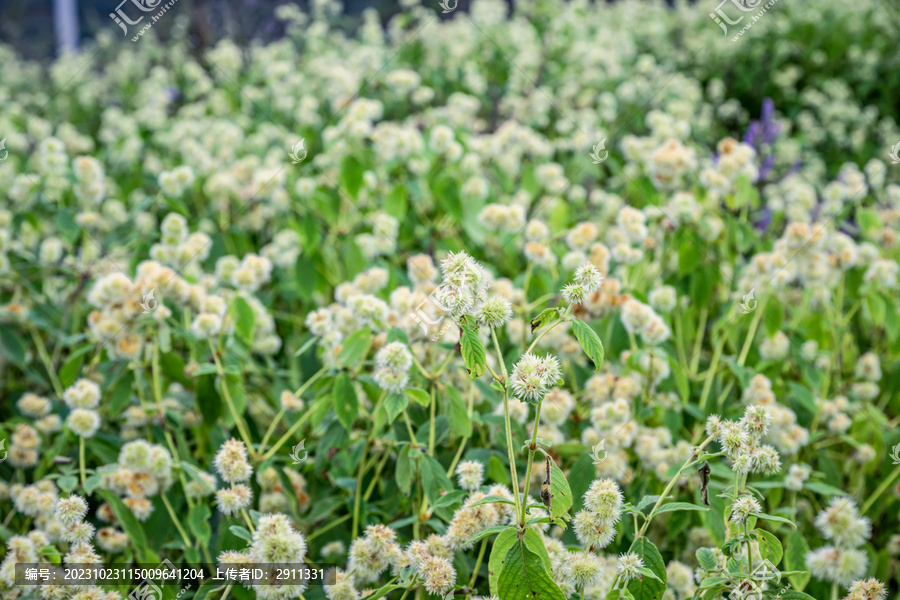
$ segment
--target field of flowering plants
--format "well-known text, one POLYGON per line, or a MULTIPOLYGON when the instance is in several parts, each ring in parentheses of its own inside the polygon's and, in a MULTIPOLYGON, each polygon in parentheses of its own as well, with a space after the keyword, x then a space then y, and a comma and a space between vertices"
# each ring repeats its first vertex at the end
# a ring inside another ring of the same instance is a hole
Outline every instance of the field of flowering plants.
POLYGON ((197 41, 184 28, 187 5, 135 0, 119 8, 82 50, 48 61, 27 60, 0 44, 0 599, 5 600, 451 600, 897 600, 900 596, 900 69, 898 9, 886 0, 757 0, 664 4, 478 0, 457 9, 455 0, 406 0, 386 22, 371 8, 352 18, 333 0, 277 8, 285 36, 269 42, 197 41))

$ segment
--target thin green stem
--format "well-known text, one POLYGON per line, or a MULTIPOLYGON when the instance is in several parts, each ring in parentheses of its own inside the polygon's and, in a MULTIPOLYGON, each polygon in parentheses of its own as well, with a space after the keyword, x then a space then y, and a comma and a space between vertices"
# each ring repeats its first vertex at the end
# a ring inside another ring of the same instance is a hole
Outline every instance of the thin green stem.
POLYGON ((474 588, 479 572, 479 570, 485 554, 486 546, 488 539, 486 536, 482 541, 482 542, 473 572, 468 585, 469 589, 474 588))
POLYGON ((371 436, 366 439, 357 474, 354 496, 354 500, 353 519, 351 532, 351 539, 355 539, 357 536, 362 493, 362 482, 365 472, 365 462, 371 440, 371 436))
POLYGON ((875 503, 880 496, 892 485, 894 481, 900 474, 900 465, 898 465, 881 483, 872 495, 867 500, 863 505, 859 514, 865 514, 875 503))
POLYGON ((179 519, 165 493, 160 493, 160 495, 167 511, 175 526, 181 536, 186 548, 188 548, 192 546, 190 539, 183 527, 179 519))
POLYGON ((257 454, 256 450, 252 443, 249 433, 246 431, 243 420, 236 410, 227 382, 227 376, 219 358, 217 351, 212 342, 212 340, 208 340, 214 362, 217 368, 219 376, 222 382, 222 389, 226 402, 236 426, 252 458, 256 458, 257 454))
MULTIPOLYGON (((531 483, 531 476, 533 465, 533 460, 537 446, 537 434, 539 425, 542 406, 542 402, 539 402, 536 407, 536 411, 531 442, 529 446, 525 480, 524 487, 524 495, 527 496, 531 483)), ((524 525, 527 500, 523 497, 520 516, 520 525, 524 525)))
MULTIPOLYGON (((669 482, 667 486, 648 515, 641 529, 638 533, 635 539, 643 536, 657 511, 673 488, 680 477, 682 472, 696 462, 694 455, 692 455, 682 466, 673 478, 669 482)), ((695 455, 699 456, 707 445, 713 440, 713 435, 705 439, 694 453, 695 455)))
POLYGON ((315 412, 313 407, 312 407, 302 415, 288 430, 272 447, 264 456, 263 454, 261 461, 267 460, 273 456, 283 444, 291 438, 296 431, 300 429, 311 416, 315 412))
POLYGON ((708 317, 708 310, 705 306, 701 309, 700 316, 700 321, 698 325, 697 334, 692 352, 692 360, 690 370, 692 377, 696 377, 698 371, 702 345, 705 334, 706 325, 708 317))
POLYGON ((246 523, 251 534, 255 532, 254 526, 247 512, 246 508, 242 508, 241 511, 243 517, 246 523))
POLYGON ((514 497, 515 501, 517 514, 522 514, 524 502, 520 496, 515 460, 515 456, 513 450, 513 442, 511 432, 511 424, 509 407, 508 391, 504 384, 503 397, 505 425, 506 439, 514 497))
POLYGON ((743 366, 748 354, 752 343, 755 337, 756 331, 761 320, 765 307, 765 301, 763 301, 756 312, 755 312, 752 320, 740 354, 738 360, 739 365, 743 366))
POLYGON ((308 542, 322 534, 339 525, 351 518, 349 514, 330 522, 329 524, 317 529, 306 536, 307 543, 308 542))
POLYGON ((429 456, 434 456, 436 432, 435 433, 436 412, 435 385, 431 384, 430 405, 429 430, 429 456))
POLYGON ((85 459, 85 438, 79 435, 79 466, 81 486, 83 490, 86 486, 85 459))
POLYGON ((286 410, 283 406, 278 412, 270 425, 267 429, 262 440, 259 445, 258 452, 263 452, 266 446, 269 439, 274 432, 275 429, 286 412, 286 410))
POLYGON ((363 497, 363 501, 368 501, 379 479, 380 474, 385 466, 387 461, 390 457, 391 452, 385 450, 382 457, 377 466, 372 480, 369 485, 363 497))
POLYGON ((705 376, 704 386, 698 406, 703 411, 713 384, 725 341, 725 336, 722 336, 716 344, 710 366, 705 376))
POLYGON ((407 428, 411 443, 413 448, 417 448, 416 436, 413 430, 411 422, 408 415, 407 411, 405 409, 402 411, 402 415, 407 428))
POLYGON ((62 396, 64 390, 58 377, 51 358, 43 341, 36 328, 31 328, 31 334, 40 358, 47 372, 51 383, 58 397, 62 396))

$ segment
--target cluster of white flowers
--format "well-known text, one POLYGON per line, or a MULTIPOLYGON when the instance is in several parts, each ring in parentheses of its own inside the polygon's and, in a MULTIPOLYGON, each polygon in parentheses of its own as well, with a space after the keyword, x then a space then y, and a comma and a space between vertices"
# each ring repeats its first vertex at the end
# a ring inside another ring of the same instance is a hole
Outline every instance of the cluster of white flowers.
POLYGON ((747 406, 743 417, 738 421, 724 421, 715 415, 708 417, 706 425, 707 434, 714 437, 732 462, 732 470, 741 474, 754 473, 771 474, 779 472, 781 468, 781 460, 777 450, 772 446, 760 442, 768 434, 772 418, 769 409, 763 405, 747 406))
MULTIPOLYGON (((123 502, 127 505, 138 520, 144 521, 150 516, 154 509, 151 498, 169 489, 173 481, 173 460, 169 450, 162 446, 149 443, 143 440, 137 440, 123 444, 116 464, 106 467, 102 472, 101 486, 123 497, 123 502)), ((110 507, 105 503, 97 513, 104 521, 115 522, 110 507)))
POLYGON ((853 581, 861 578, 865 573, 868 562, 867 554, 859 548, 864 544, 871 534, 871 521, 867 518, 861 517, 854 501, 846 497, 836 497, 831 500, 829 506, 816 515, 815 525, 824 538, 833 541, 832 545, 822 547, 807 554, 806 559, 807 566, 816 578, 843 586, 849 586, 853 581))

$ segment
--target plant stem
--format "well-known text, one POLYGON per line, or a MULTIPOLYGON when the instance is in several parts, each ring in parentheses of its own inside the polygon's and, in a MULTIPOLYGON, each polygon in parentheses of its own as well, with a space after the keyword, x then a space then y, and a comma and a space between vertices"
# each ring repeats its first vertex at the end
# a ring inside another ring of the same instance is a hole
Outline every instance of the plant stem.
MULTIPOLYGON (((272 447, 266 454, 262 456, 261 461, 269 460, 278 450, 310 417, 314 412, 314 407, 310 407, 310 409, 301 416, 288 430, 272 447)), ((317 403, 322 399, 320 398, 317 403)))
POLYGON ((365 462, 371 440, 371 435, 366 440, 363 450, 358 469, 354 497, 353 519, 351 532, 351 539, 356 539, 359 522, 359 514, 361 502, 362 490, 362 481, 365 471, 365 462))
POLYGON ((262 440, 259 445, 258 452, 263 452, 271 435, 273 434, 276 427, 286 412, 286 409, 282 407, 278 412, 270 425, 267 430, 262 440))
POLYGON ((520 497, 513 445, 511 433, 511 424, 509 408, 508 391, 504 384, 503 398, 506 439, 508 454, 508 459, 510 463, 510 469, 517 514, 523 514, 523 507, 524 503, 520 497))
POLYGON ((413 448, 417 448, 418 446, 416 440, 415 434, 412 427, 407 411, 404 409, 402 412, 404 419, 413 448))
POLYGON ((705 334, 706 325, 708 316, 708 311, 707 307, 702 307, 700 314, 700 323, 698 324, 697 335, 692 353, 692 360, 690 370, 692 377, 696 377, 698 371, 702 344, 705 334))
POLYGON ((251 520, 247 512, 245 507, 241 509, 242 516, 243 516, 251 534, 255 532, 255 529, 251 520))
POLYGON ((709 369, 705 375, 704 385, 700 401, 699 400, 698 406, 701 410, 705 409, 706 403, 714 381, 718 364, 723 348, 725 341, 725 337, 723 334, 715 346, 713 356, 709 369))
POLYGON ((488 539, 486 536, 482 541, 481 545, 474 569, 470 580, 468 586, 470 588, 474 588, 475 583, 477 579, 479 571, 485 552, 488 539))
MULTIPOLYGON (((656 512, 675 485, 682 472, 690 466, 695 463, 695 457, 692 455, 682 466, 673 478, 669 482, 667 486, 648 515, 641 529, 638 533, 635 539, 643 536, 656 512)), ((705 439, 694 453, 699 456, 705 447, 713 440, 713 435, 705 439)))
POLYGON ((429 456, 434 456, 435 442, 436 433, 435 432, 436 410, 435 385, 431 384, 430 405, 429 432, 429 456))
POLYGON ((80 436, 79 437, 79 466, 81 486, 84 490, 86 486, 85 461, 85 438, 80 436))
POLYGON ((539 402, 536 407, 536 411, 531 442, 529 446, 525 480, 524 485, 524 495, 521 507, 520 520, 520 525, 524 525, 527 500, 526 499, 530 488, 531 480, 531 476, 533 465, 533 460, 536 450, 537 435, 542 407, 542 402, 539 402))
POLYGON ((51 383, 58 397, 61 397, 64 391, 55 369, 51 358, 43 341, 36 328, 31 328, 31 334, 40 358, 47 372, 51 383))
POLYGON ((329 524, 317 529, 306 536, 307 543, 308 542, 331 529, 339 525, 352 517, 348 514, 333 521, 329 523, 329 524))
POLYGON ((186 548, 192 546, 190 539, 183 527, 178 517, 170 503, 165 493, 159 493, 170 517, 175 525, 185 544, 186 548))
POLYGON ((900 474, 900 465, 898 465, 881 483, 874 493, 870 496, 860 510, 860 514, 865 514, 885 490, 892 485, 894 481, 900 474))
POLYGON ((227 404, 240 434, 252 458, 256 459, 257 455, 256 450, 251 441, 249 434, 245 429, 243 420, 236 410, 227 383, 227 376, 219 358, 216 350, 213 345, 212 340, 208 340, 211 352, 220 377, 222 382, 222 388, 227 404))
POLYGON ((379 479, 379 477, 389 458, 391 453, 385 449, 384 455, 376 468, 373 478, 368 487, 363 497, 363 501, 368 501, 379 479))

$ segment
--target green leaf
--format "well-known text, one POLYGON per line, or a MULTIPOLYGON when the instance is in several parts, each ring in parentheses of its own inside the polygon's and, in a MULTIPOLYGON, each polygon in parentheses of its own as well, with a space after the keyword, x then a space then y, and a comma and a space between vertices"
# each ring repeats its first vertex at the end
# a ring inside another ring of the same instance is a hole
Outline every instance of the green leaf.
POLYGON ((662 581, 652 570, 646 567, 638 567, 638 571, 644 576, 649 577, 658 581, 662 581))
POLYGON ((554 521, 567 514, 573 503, 572 493, 564 473, 555 464, 551 464, 551 503, 550 518, 554 521))
POLYGON ((359 403, 356 390, 350 377, 345 373, 340 373, 335 380, 333 395, 334 409, 340 422, 348 432, 351 431, 353 423, 357 418, 359 407, 359 403))
POLYGON ((787 538, 784 545, 784 566, 786 570, 793 571, 805 571, 804 573, 795 575, 789 575, 788 579, 792 586, 800 590, 804 590, 811 578, 811 574, 806 570, 806 556, 810 549, 804 537, 798 530, 793 530, 787 538))
POLYGON ((125 503, 109 490, 97 490, 98 495, 102 497, 110 507, 118 522, 127 535, 137 557, 139 558, 139 562, 151 562, 146 536, 140 523, 125 503))
POLYGON ((215 387, 215 376, 211 374, 207 374, 197 377, 196 394, 196 401, 204 422, 209 425, 214 425, 222 413, 223 403, 215 387))
POLYGON ((762 529, 757 529, 753 532, 758 536, 760 553, 763 558, 769 560, 775 567, 779 564, 783 555, 783 550, 781 542, 771 533, 762 529))
POLYGON ((495 533, 500 533, 509 530, 513 529, 514 526, 510 525, 502 525, 498 526, 494 526, 483 530, 469 540, 469 544, 471 544, 495 533))
POLYGON ((419 388, 410 388, 405 390, 406 395, 416 403, 426 407, 430 406, 430 402, 431 400, 430 395, 426 391, 419 388))
POLYGON ((506 600, 566 600, 566 597, 554 581, 539 554, 532 551, 525 542, 516 539, 504 558, 497 581, 498 596, 506 600))
POLYGON ((776 334, 781 328, 783 321, 784 310, 779 300, 773 295, 766 299, 763 317, 764 324, 766 332, 770 337, 776 334))
POLYGON ((409 494, 413 477, 414 466, 410 456, 411 446, 407 444, 399 451, 395 471, 395 479, 400 490, 405 496, 409 494))
POLYGON ((365 596, 364 600, 377 600, 385 596, 392 591, 400 589, 404 589, 404 586, 395 584, 386 584, 377 590, 371 595, 365 596))
POLYGON ((751 513, 752 515, 762 519, 780 523, 789 525, 794 528, 797 526, 791 521, 785 518, 767 514, 765 513, 751 513))
POLYGON ((573 318, 572 323, 573 332, 582 349, 595 365, 595 372, 599 371, 603 363, 604 357, 604 347, 599 337, 589 325, 583 321, 577 318, 573 318))
POLYGON ((84 363, 86 353, 92 350, 94 344, 86 344, 69 355, 66 361, 60 369, 58 374, 60 382, 63 388, 68 388, 73 384, 84 363))
POLYGON ((702 569, 709 572, 715 570, 717 567, 717 561, 715 553, 709 548, 698 548, 695 554, 699 564, 702 569))
POLYGON ((464 499, 468 494, 468 492, 464 490, 452 490, 438 497, 438 498, 433 505, 434 508, 438 508, 447 506, 451 506, 464 499))
POLYGON ((572 479, 570 482, 570 488, 572 491, 573 503, 572 512, 576 513, 583 508, 583 497, 596 475, 596 467, 591 456, 585 453, 580 456, 570 468, 569 474, 572 479))
POLYGON ((472 507, 487 504, 500 503, 512 505, 516 505, 514 501, 497 495, 491 495, 483 498, 467 506, 472 507))
POLYGON ((228 528, 233 534, 242 539, 248 542, 252 542, 252 536, 250 532, 245 528, 241 526, 237 525, 233 525, 228 528))
POLYGON ((453 489, 453 485, 446 475, 446 469, 433 457, 423 454, 421 466, 422 468, 422 483, 425 494, 432 506, 437 502, 441 495, 441 491, 453 489))
POLYGON ((0 327, 0 356, 4 357, 7 361, 24 370, 26 366, 26 347, 20 335, 8 326, 0 327))
POLYGON ((453 387, 447 387, 448 407, 448 416, 451 431, 457 436, 468 437, 472 435, 472 425, 468 413, 466 405, 459 391, 453 387))
POLYGON ((407 407, 409 402, 406 395, 399 393, 393 393, 386 397, 384 401, 384 406, 388 419, 388 424, 392 423, 407 407))
POLYGON ((780 600, 816 600, 815 598, 802 592, 794 590, 789 590, 780 596, 780 600))
POLYGON ((661 505, 656 511, 655 515, 666 512, 683 511, 702 511, 704 512, 712 510, 708 507, 685 502, 672 502, 661 505))
MULTIPOLYGON (((497 596, 499 578, 507 555, 512 548, 519 543, 516 532, 514 528, 510 528, 500 533, 494 541, 489 564, 489 587, 492 596, 497 596)), ((526 530, 524 539, 526 547, 540 557, 545 569, 549 572, 551 567, 550 559, 541 536, 534 530, 530 528, 526 530)))
POLYGON ((198 504, 190 509, 187 520, 188 525, 191 531, 203 544, 207 544, 211 536, 211 528, 209 524, 212 515, 210 509, 204 504, 198 504))
POLYGON ((240 296, 235 296, 232 307, 235 317, 235 331, 237 336, 245 342, 248 346, 252 346, 253 337, 255 326, 255 316, 253 310, 245 299, 240 296))
POLYGON ((110 417, 116 417, 130 402, 134 381, 134 373, 126 370, 118 380, 111 394, 107 405, 110 417))
POLYGON ((531 327, 532 333, 541 327, 556 321, 560 319, 560 308, 547 308, 531 321, 531 327))
POLYGON ((656 579, 644 577, 631 580, 627 587, 636 600, 659 600, 665 591, 667 578, 665 564, 661 555, 655 545, 642 536, 634 542, 632 549, 643 561, 644 566, 656 575, 656 579))
POLYGON ((477 321, 472 317, 468 315, 461 316, 460 325, 462 332, 460 339, 460 351, 467 370, 472 378, 474 379, 480 376, 485 372, 486 364, 486 349, 478 333, 477 321))
POLYGON ((643 511, 643 509, 648 507, 653 504, 654 504, 660 499, 660 495, 648 495, 643 497, 635 507, 639 511, 643 511))
POLYGON ((845 495, 846 492, 832 485, 823 482, 813 481, 808 481, 803 484, 803 487, 818 494, 828 496, 839 495, 837 496, 845 495))
POLYGON ((368 352, 371 345, 371 331, 367 328, 355 332, 350 335, 342 342, 338 360, 341 366, 351 368, 355 368, 359 363, 363 361, 368 352))

